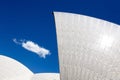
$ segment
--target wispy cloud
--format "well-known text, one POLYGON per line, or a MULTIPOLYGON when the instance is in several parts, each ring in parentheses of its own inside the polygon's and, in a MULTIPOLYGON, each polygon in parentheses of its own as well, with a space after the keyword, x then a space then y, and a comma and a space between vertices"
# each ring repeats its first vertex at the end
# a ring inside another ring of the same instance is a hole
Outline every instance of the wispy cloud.
POLYGON ((27 40, 29 41, 23 40, 21 40, 17 41, 17 39, 13 39, 13 42, 20 45, 25 49, 32 52, 36 53, 38 55, 43 58, 46 58, 46 55, 50 55, 50 51, 49 50, 42 47, 32 41, 27 40))

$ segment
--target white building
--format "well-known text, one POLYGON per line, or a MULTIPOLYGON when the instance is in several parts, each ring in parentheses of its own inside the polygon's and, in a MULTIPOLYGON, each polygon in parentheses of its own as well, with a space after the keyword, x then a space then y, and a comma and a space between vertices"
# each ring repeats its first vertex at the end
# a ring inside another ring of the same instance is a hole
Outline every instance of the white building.
POLYGON ((58 73, 40 73, 33 75, 33 76, 31 80, 60 80, 60 77, 58 73))
POLYGON ((11 58, 1 55, 0 56, 0 80, 60 80, 59 75, 58 73, 39 73, 35 74, 29 70, 29 69, 19 62, 11 58))
POLYGON ((60 79, 59 78, 59 74, 55 73, 41 73, 35 74, 32 72, 26 67, 17 61, 8 57, 0 55, 0 80, 60 80, 108 80, 120 80, 120 26, 106 21, 86 16, 82 15, 75 14, 69 13, 56 12, 54 13, 55 17, 56 27, 58 46, 59 55, 60 73, 60 79))
POLYGON ((103 20, 81 15, 76 14, 59 12, 55 12, 54 15, 55 15, 55 19, 57 36, 58 46, 59 56, 60 74, 61 80, 120 80, 120 26, 103 20))
POLYGON ((4 56, 0 55, 0 80, 30 80, 33 74, 29 69, 17 61, 11 58, 4 56))

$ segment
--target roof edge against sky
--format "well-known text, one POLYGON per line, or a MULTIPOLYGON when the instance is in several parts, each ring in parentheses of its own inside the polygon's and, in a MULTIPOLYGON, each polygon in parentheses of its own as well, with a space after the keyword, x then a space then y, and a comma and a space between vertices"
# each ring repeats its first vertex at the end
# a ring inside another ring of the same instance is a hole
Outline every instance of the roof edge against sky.
POLYGON ((89 18, 94 18, 92 19, 103 21, 108 23, 111 24, 118 26, 120 26, 119 24, 113 22, 103 19, 91 16, 82 14, 77 13, 65 12, 57 11, 53 11, 52 13, 55 17, 55 14, 69 14, 73 15, 86 17, 89 18))

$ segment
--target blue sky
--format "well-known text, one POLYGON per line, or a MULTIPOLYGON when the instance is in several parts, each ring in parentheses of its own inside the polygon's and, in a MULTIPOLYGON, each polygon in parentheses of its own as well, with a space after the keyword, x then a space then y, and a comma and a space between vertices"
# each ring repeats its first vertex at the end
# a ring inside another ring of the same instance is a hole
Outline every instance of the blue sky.
POLYGON ((42 72, 55 72, 59 73, 58 53, 57 49, 57 45, 55 28, 54 17, 52 14, 53 11, 55 11, 69 12, 73 13, 82 14, 98 18, 103 19, 108 21, 113 22, 117 24, 120 24, 120 1, 118 0, 7 0, 0 0, 0 54, 8 56, 13 58, 21 62, 22 63, 35 73, 42 72), (35 43, 41 47, 46 49, 50 51, 51 54, 46 56, 46 58, 43 58, 26 49, 23 47, 22 46, 22 41, 20 45, 14 42, 13 39, 16 39, 18 43, 19 42, 22 40, 29 41, 33 41, 31 42, 35 43))

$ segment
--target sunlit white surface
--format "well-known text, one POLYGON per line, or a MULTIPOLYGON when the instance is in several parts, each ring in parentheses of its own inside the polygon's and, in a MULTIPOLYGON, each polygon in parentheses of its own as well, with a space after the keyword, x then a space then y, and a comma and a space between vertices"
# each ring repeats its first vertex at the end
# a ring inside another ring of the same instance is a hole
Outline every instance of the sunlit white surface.
POLYGON ((112 46, 114 38, 110 36, 104 35, 100 38, 100 46, 103 48, 108 48, 112 46))
POLYGON ((120 80, 120 26, 116 24, 112 23, 99 19, 87 16, 76 14, 60 12, 54 12, 55 18, 56 27, 57 37, 58 46, 59 56, 60 74, 61 80, 120 80))
POLYGON ((40 73, 34 74, 26 67, 19 62, 13 59, 6 56, 0 55, 0 80, 60 80, 59 73, 40 73))
POLYGON ((31 80, 60 80, 60 77, 58 73, 37 73, 39 74, 35 74, 32 78, 31 80))
POLYGON ((30 80, 33 75, 33 73, 26 67, 17 61, 11 58, 1 55, 0 56, 0 80, 30 80))

